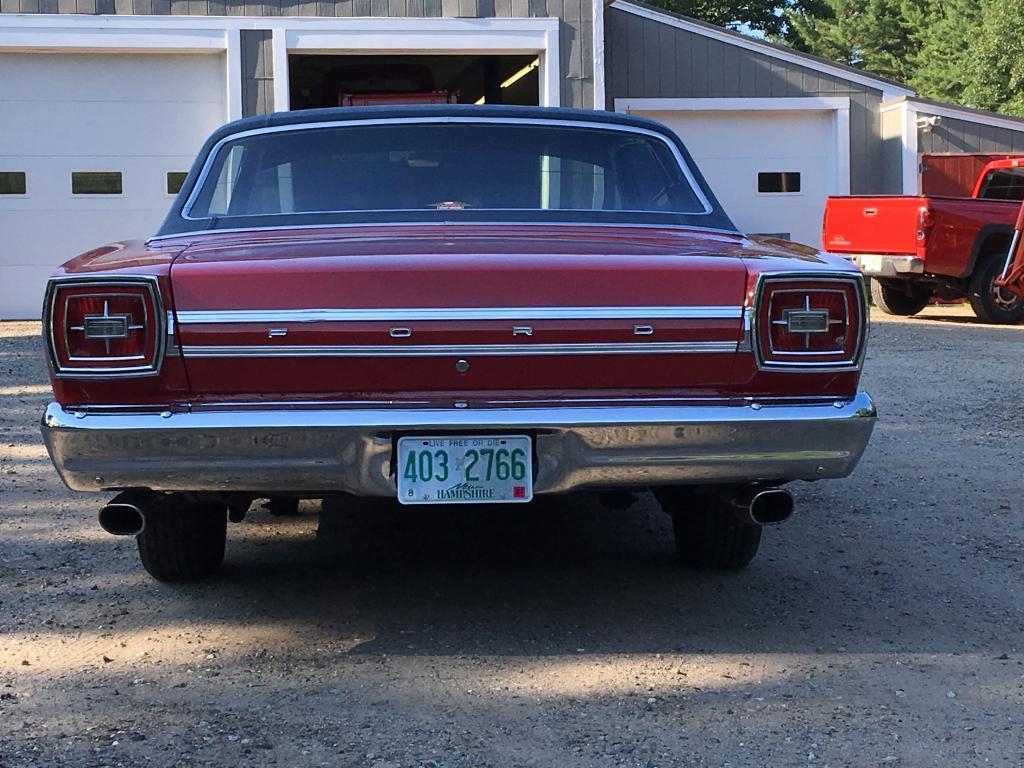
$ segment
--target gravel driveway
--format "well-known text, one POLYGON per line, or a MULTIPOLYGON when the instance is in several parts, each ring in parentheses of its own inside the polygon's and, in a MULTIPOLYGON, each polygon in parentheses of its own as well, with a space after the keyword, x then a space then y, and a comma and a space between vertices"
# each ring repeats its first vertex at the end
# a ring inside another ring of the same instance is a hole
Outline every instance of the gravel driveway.
POLYGON ((152 582, 138 563, 133 540, 108 537, 95 522, 102 496, 72 493, 61 486, 40 444, 36 421, 48 396, 36 323, 0 323, 0 766, 331 766, 467 768, 530 766, 1024 766, 1024 440, 1024 327, 976 326, 960 308, 931 308, 918 320, 875 319, 864 384, 877 400, 882 417, 862 464, 848 480, 793 484, 798 509, 791 522, 767 532, 759 557, 741 574, 683 572, 674 561, 669 521, 646 495, 627 511, 602 509, 590 498, 559 499, 525 511, 457 510, 437 516, 402 509, 374 517, 331 510, 319 522, 313 505, 283 522, 258 509, 229 530, 227 562, 216 579, 199 585, 173 586, 152 582))

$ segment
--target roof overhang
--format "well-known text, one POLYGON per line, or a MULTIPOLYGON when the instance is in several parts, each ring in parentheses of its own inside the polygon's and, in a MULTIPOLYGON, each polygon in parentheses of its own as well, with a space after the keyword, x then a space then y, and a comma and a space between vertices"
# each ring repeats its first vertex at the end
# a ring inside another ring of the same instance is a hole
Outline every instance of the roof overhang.
POLYGON ((903 97, 897 99, 884 102, 880 109, 884 112, 905 107, 918 114, 924 114, 991 126, 1024 133, 1024 118, 1012 116, 913 97, 903 97))

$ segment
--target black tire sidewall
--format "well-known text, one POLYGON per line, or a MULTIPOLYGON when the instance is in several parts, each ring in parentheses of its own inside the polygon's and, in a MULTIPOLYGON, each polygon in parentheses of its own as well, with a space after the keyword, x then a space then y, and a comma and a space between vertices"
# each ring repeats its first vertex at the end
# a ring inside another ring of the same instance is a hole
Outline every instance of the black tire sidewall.
POLYGON ((672 519, 677 555, 685 567, 703 570, 738 570, 749 564, 759 549, 762 533, 761 526, 745 522, 733 511, 726 494, 707 492, 693 492, 675 488, 655 489, 655 495, 663 509, 672 519))
POLYGON ((225 551, 227 512, 226 505, 216 502, 192 502, 172 494, 158 500, 144 510, 145 526, 142 532, 136 537, 140 559, 147 572, 157 580, 170 582, 199 580, 212 575, 222 563, 225 551))
POLYGON ((931 292, 927 290, 916 289, 911 285, 909 294, 900 286, 895 285, 890 282, 872 278, 870 289, 872 299, 875 305, 887 314, 898 316, 913 316, 925 308, 931 299, 931 292))
POLYGON ((990 255, 971 276, 968 295, 971 306, 978 318, 984 322, 998 324, 1018 324, 1024 321, 1024 298, 1018 298, 1015 308, 1008 310, 997 304, 993 295, 995 289, 994 282, 1002 272, 1003 263, 1000 258, 990 255))

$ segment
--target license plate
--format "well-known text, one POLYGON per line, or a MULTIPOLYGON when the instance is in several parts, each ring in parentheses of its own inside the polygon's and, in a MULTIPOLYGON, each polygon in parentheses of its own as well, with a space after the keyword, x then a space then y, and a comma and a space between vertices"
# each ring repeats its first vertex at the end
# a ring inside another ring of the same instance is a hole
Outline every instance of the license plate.
POLYGON ((531 440, 529 436, 449 436, 439 437, 403 437, 398 440, 397 469, 398 500, 404 504, 526 503, 532 499, 531 440))
POLYGON ((883 257, 880 255, 860 255, 860 265, 863 272, 868 273, 881 273, 883 266, 883 257))

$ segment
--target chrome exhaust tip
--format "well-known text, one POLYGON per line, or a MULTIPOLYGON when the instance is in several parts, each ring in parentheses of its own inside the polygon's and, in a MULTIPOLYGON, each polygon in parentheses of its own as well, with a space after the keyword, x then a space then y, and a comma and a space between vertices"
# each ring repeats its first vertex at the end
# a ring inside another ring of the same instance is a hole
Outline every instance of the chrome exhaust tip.
POLYGON ((135 536, 141 533, 145 527, 145 518, 141 508, 142 502, 137 494, 121 493, 100 509, 98 517, 99 523, 103 530, 113 535, 135 536))
POLYGON ((792 494, 785 490, 776 488, 772 488, 755 492, 751 496, 738 499, 734 502, 736 508, 742 519, 747 522, 762 526, 779 524, 787 520, 792 515, 795 504, 792 494))

